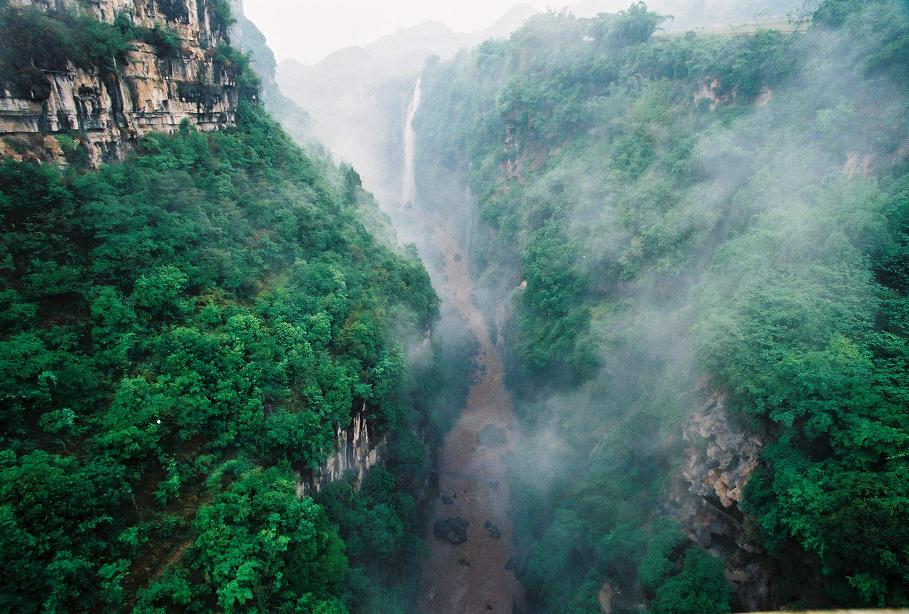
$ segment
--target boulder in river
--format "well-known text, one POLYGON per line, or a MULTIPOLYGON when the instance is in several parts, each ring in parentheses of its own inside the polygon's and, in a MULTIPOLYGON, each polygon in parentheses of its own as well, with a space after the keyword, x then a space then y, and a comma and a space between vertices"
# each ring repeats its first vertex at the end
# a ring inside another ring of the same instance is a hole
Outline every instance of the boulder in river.
POLYGON ((436 521, 433 527, 433 532, 436 537, 453 545, 459 545, 467 542, 467 529, 469 525, 468 521, 461 518, 449 518, 436 521))
POLYGON ((488 531, 491 537, 496 540, 500 539, 502 534, 499 528, 494 524, 490 521, 487 520, 484 524, 484 528, 488 531))
POLYGON ((486 425, 477 435, 477 441, 480 446, 492 448, 496 448, 504 446, 507 442, 507 438, 505 429, 494 425, 486 425))

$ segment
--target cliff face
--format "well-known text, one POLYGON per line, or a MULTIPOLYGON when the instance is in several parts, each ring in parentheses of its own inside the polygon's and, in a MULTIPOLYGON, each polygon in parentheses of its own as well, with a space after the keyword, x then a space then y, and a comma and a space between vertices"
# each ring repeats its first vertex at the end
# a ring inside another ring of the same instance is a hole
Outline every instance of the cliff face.
POLYGON ((758 544, 753 541, 753 531, 749 526, 749 521, 739 508, 745 486, 759 463, 763 442, 737 424, 727 407, 725 393, 705 390, 700 393, 701 401, 685 425, 684 438, 688 446, 682 476, 672 494, 672 507, 684 530, 693 541, 723 559, 726 565, 726 576, 735 588, 738 605, 743 609, 754 610, 771 607, 769 562, 758 544))
POLYGON ((321 489, 332 482, 345 478, 351 473, 355 488, 359 489, 366 474, 370 469, 380 462, 386 442, 385 436, 371 441, 365 403, 363 409, 354 415, 352 423, 345 428, 337 427, 335 446, 335 450, 318 470, 301 472, 297 485, 297 496, 305 496, 320 492, 321 489))
POLYGON ((9 6, 91 16, 112 24, 118 15, 126 15, 136 27, 164 29, 179 36, 179 51, 164 56, 147 42, 134 41, 126 64, 114 72, 80 67, 69 61, 65 70, 42 70, 48 86, 24 92, 3 83, 0 95, 0 157, 58 159, 61 150, 55 138, 46 137, 65 133, 82 141, 93 163, 120 158, 135 139, 150 132, 174 132, 185 119, 202 131, 221 129, 234 123, 238 97, 232 70, 215 60, 215 49, 227 39, 215 10, 214 0, 9 0, 9 6))

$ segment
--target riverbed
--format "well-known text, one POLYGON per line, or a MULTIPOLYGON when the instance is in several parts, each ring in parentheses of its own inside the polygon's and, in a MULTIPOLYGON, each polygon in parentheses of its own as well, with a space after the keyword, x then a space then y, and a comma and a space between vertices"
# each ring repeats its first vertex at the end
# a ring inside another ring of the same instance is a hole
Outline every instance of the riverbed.
POLYGON ((508 513, 509 497, 505 460, 519 440, 520 431, 509 394, 504 386, 502 363, 481 312, 474 298, 474 285, 461 247, 455 239, 438 228, 431 228, 432 236, 423 239, 435 245, 444 257, 444 279, 436 282, 438 295, 460 313, 468 330, 478 340, 477 372, 469 392, 467 404, 454 425, 445 437, 437 456, 437 470, 440 497, 433 502, 426 532, 428 555, 423 564, 420 607, 424 613, 511 612, 524 609, 523 590, 513 570, 516 555, 508 513), (433 527, 438 522, 453 518, 467 520, 467 541, 456 546, 434 535, 433 527))

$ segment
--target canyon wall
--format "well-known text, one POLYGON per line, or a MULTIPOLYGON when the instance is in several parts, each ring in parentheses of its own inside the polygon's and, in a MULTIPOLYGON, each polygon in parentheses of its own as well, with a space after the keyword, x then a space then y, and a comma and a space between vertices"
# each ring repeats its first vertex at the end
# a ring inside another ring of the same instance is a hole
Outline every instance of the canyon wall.
POLYGON ((363 408, 355 414, 350 425, 344 428, 338 426, 336 432, 335 450, 318 470, 301 470, 297 486, 297 496, 305 496, 317 493, 329 483, 352 476, 355 488, 359 488, 367 472, 380 462, 387 438, 371 436, 366 411, 365 402, 363 408))
POLYGON ((770 562, 756 541, 756 530, 739 507, 749 478, 759 466, 763 441, 736 421, 727 406, 727 396, 724 392, 710 389, 705 385, 697 393, 700 402, 686 423, 683 436, 686 444, 685 462, 680 478, 671 492, 671 511, 679 520, 683 529, 691 540, 723 560, 726 568, 726 577, 735 589, 738 605, 749 610, 772 608, 770 592, 770 562))
POLYGON ((165 29, 179 37, 179 52, 165 56, 148 43, 135 41, 127 64, 114 72, 79 67, 68 61, 66 70, 43 70, 47 84, 24 92, 3 83, 0 93, 0 157, 51 159, 60 160, 61 150, 55 135, 67 135, 84 143, 93 164, 121 158, 137 138, 151 132, 174 133, 184 120, 205 132, 234 125, 238 96, 233 69, 216 59, 216 48, 227 41, 227 33, 215 8, 217 0, 8 0, 11 7, 86 15, 111 24, 120 15, 126 15, 136 27, 165 29))

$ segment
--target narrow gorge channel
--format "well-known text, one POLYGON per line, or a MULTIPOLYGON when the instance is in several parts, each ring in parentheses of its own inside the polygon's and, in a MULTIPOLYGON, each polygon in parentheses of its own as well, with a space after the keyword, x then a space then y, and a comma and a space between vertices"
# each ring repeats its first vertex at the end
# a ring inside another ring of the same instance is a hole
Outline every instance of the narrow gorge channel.
POLYGON ((509 492, 505 460, 519 442, 520 430, 510 397, 504 385, 502 362, 476 299, 474 283, 460 242, 442 221, 425 214, 416 206, 415 163, 416 134, 412 123, 421 103, 421 82, 418 78, 407 113, 404 130, 404 168, 401 199, 404 209, 394 213, 395 225, 405 240, 416 240, 441 254, 440 270, 433 271, 433 283, 445 307, 450 307, 460 316, 466 330, 478 343, 475 373, 465 407, 437 450, 435 471, 439 496, 431 505, 426 531, 427 555, 423 565, 419 608, 425 613, 510 612, 523 611, 525 606, 523 589, 515 574, 516 553, 509 513, 509 492))
POLYGON ((502 363, 483 317, 474 299, 474 286, 458 243, 439 229, 433 229, 432 236, 435 245, 443 254, 446 283, 437 289, 443 301, 449 301, 465 320, 467 329, 478 340, 477 372, 469 393, 467 405, 444 440, 438 455, 438 486, 440 497, 433 503, 427 531, 428 556, 424 563, 421 608, 423 612, 511 612, 523 608, 523 591, 513 571, 515 552, 509 515, 509 490, 506 475, 506 457, 518 443, 520 432, 509 394, 504 386, 502 363), (466 520, 466 543, 454 544, 440 537, 440 529, 466 520))

